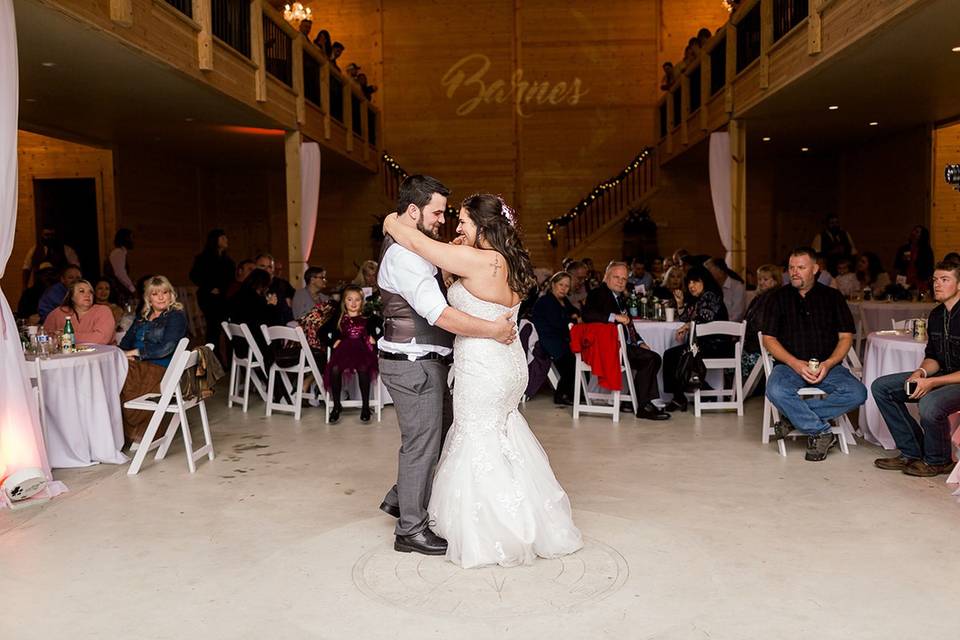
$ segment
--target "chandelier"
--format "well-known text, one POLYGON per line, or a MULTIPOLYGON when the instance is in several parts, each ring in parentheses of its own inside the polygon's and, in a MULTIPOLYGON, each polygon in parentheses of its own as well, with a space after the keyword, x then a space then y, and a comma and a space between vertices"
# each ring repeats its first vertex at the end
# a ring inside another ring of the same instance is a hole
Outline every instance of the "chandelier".
POLYGON ((283 16, 285 20, 296 26, 303 20, 312 20, 311 9, 305 7, 299 2, 295 2, 291 5, 285 3, 283 16))

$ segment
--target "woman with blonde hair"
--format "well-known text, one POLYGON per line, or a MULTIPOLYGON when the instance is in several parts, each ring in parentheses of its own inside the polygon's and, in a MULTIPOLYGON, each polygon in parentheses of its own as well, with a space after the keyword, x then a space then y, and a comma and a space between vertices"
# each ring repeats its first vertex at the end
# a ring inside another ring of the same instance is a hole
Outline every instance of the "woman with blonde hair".
MULTIPOLYGON (((168 279, 161 275, 156 275, 146 281, 144 287, 144 309, 126 333, 119 345, 129 360, 129 369, 121 394, 123 402, 147 393, 159 393, 161 381, 178 343, 187 334, 187 320, 181 304, 177 302, 174 289, 168 279)), ((149 412, 123 409, 124 430, 127 443, 138 443, 143 435, 151 417, 149 412)))
POLYGON ((747 324, 743 350, 741 356, 742 376, 745 381, 760 358, 760 349, 758 333, 762 329, 764 311, 771 294, 782 286, 783 269, 779 266, 772 264, 763 264, 757 270, 757 286, 756 295, 747 308, 744 319, 747 324))

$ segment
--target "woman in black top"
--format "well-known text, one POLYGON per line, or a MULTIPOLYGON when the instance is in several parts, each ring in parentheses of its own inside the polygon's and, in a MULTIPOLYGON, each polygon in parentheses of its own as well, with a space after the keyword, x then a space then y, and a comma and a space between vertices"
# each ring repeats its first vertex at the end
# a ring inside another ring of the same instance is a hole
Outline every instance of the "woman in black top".
MULTIPOLYGON (((676 291, 675 296, 680 321, 685 323, 694 322, 698 324, 729 319, 723 300, 722 290, 704 266, 692 266, 685 276, 683 291, 676 291)), ((681 344, 667 350, 663 357, 663 377, 665 391, 673 393, 673 399, 666 407, 666 411, 687 410, 688 404, 684 389, 679 386, 678 375, 678 367, 680 358, 687 345, 681 344)), ((707 336, 697 341, 701 356, 706 358, 728 356, 733 349, 728 338, 724 336, 707 336)), ((686 324, 677 329, 677 338, 681 343, 686 342, 690 325, 686 324)))
POLYGON ((223 229, 214 229, 209 232, 203 252, 196 257, 189 275, 192 282, 198 287, 197 296, 198 305, 206 320, 206 342, 213 344, 216 350, 219 343, 222 322, 225 314, 225 293, 234 277, 235 267, 233 262, 227 255, 228 239, 223 229))
POLYGON ((535 302, 532 313, 532 321, 537 331, 540 347, 550 358, 557 367, 560 378, 553 400, 558 404, 572 404, 575 369, 575 358, 570 348, 570 337, 569 324, 579 321, 578 311, 567 298, 572 281, 571 275, 564 270, 553 275, 549 281, 549 289, 535 302))
MULTIPOLYGON (((263 269, 256 269, 248 275, 240 289, 228 302, 227 316, 230 322, 247 325, 263 356, 267 370, 274 360, 273 353, 268 345, 261 329, 261 325, 274 326, 280 324, 280 313, 276 295, 268 291, 271 280, 270 274, 263 269)), ((246 357, 247 351, 246 343, 234 339, 233 349, 241 357, 246 357)))

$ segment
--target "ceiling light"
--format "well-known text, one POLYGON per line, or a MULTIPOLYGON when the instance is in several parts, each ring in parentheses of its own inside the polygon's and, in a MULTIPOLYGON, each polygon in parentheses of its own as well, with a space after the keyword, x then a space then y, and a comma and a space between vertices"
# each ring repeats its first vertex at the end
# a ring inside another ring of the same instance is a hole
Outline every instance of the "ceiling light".
POLYGON ((960 46, 958 46, 952 48, 952 52, 959 53, 960 53, 960 46))
POLYGON ((55 67, 57 63, 48 61, 49 62, 43 62, 42 61, 41 66, 49 68, 55 67))
POLYGON ((809 148, 807 147, 802 147, 801 150, 801 152, 808 152, 809 150, 809 148))
POLYGON ((768 142, 771 141, 771 137, 767 136, 766 136, 762 138, 763 143, 764 142, 768 142))
POLYGON ((34 98, 24 98, 24 102, 30 103, 34 103, 38 101, 34 98))
POLYGON ((840 109, 839 108, 839 106, 837 105, 831 105, 827 108, 832 111, 840 109))
POLYGON ((185 122, 193 122, 194 120, 195 119, 191 117, 187 117, 186 119, 185 117, 185 122))
POLYGON ((869 126, 878 126, 879 124, 879 122, 875 121, 871 121, 873 122, 869 122, 869 126))

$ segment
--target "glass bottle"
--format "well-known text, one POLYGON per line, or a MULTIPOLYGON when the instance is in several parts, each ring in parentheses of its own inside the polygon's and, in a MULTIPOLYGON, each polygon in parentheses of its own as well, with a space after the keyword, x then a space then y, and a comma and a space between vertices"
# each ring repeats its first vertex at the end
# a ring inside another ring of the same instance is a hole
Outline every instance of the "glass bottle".
POLYGON ((61 339, 61 351, 64 353, 70 353, 74 351, 76 343, 75 334, 70 316, 67 315, 61 339))

